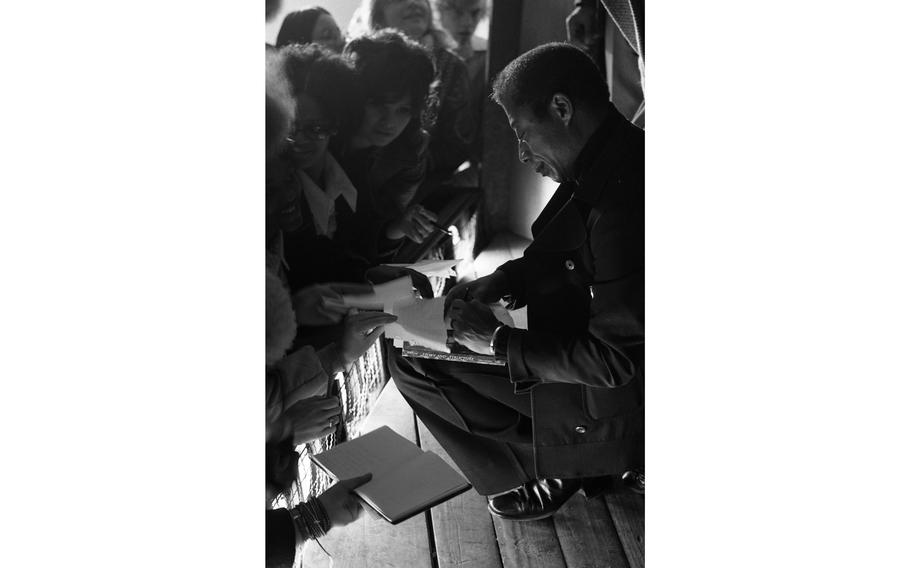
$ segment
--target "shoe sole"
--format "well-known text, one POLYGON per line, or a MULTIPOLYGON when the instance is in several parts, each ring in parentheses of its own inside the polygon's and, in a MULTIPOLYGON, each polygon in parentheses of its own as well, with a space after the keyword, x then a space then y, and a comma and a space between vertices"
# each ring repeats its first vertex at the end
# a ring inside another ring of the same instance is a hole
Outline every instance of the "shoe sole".
POLYGON ((523 516, 518 517, 506 515, 496 512, 488 507, 490 514, 499 518, 506 520, 519 522, 532 521, 542 520, 551 517, 556 513, 552 512, 538 515, 533 517, 523 516))

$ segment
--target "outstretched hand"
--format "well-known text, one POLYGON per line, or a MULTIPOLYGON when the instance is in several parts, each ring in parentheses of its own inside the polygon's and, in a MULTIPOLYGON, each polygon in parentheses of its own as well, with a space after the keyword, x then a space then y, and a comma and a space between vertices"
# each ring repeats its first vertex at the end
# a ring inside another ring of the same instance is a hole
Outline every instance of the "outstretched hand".
POLYGON ((292 300, 297 322, 299 326, 323 326, 336 324, 340 322, 349 310, 343 303, 343 294, 352 295, 369 294, 372 290, 372 286, 368 284, 330 283, 326 284, 316 284, 305 287, 295 293, 292 300))
POLYGON ((362 505, 353 490, 371 480, 372 474, 367 473, 361 476, 340 481, 317 498, 321 503, 329 517, 332 527, 344 526, 356 520, 362 512, 362 505))
POLYGON ((397 316, 381 312, 372 312, 368 311, 349 315, 344 319, 344 329, 339 344, 339 349, 343 367, 347 367, 367 351, 383 332, 384 326, 397 320, 397 316))

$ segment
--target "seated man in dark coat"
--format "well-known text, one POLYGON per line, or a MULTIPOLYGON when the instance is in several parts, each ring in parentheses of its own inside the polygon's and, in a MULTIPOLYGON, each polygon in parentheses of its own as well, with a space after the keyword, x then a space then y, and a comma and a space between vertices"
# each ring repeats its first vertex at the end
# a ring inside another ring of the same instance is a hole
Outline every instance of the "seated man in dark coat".
POLYGON ((521 258, 502 265, 491 275, 453 288, 446 301, 456 340, 477 353, 493 353, 507 360, 507 367, 397 358, 390 364, 400 391, 480 493, 491 497, 490 512, 506 519, 529 520, 549 516, 580 488, 629 471, 644 471, 644 133, 630 124, 610 103, 608 90, 593 61, 575 46, 554 43, 537 47, 511 62, 495 80, 493 98, 502 106, 518 138, 519 159, 561 184, 531 228, 535 239, 521 258), (503 299, 513 308, 528 306, 528 331, 502 326, 488 305, 503 299))

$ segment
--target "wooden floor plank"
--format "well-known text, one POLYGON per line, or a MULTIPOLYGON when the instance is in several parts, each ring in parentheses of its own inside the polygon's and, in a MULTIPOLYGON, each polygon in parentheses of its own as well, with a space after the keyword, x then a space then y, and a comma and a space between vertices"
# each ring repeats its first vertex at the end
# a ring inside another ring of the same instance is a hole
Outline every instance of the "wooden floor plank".
POLYGON ((601 499, 586 499, 579 493, 571 498, 553 517, 555 527, 568 568, 630 568, 622 544, 605 505, 601 499))
MULTIPOLYGON (((493 523, 487 508, 487 500, 473 489, 431 509, 434 538, 439 568, 498 568, 502 566, 493 523)), ((420 444, 423 449, 437 453, 451 466, 458 469, 458 467, 423 423, 418 420, 418 428, 420 444)))
POLYGON ((644 568, 644 496, 632 493, 607 494, 604 499, 620 540, 626 553, 630 568, 644 568))
MULTIPOLYGON (((378 517, 372 518, 365 513, 359 520, 345 527, 335 527, 321 542, 334 559, 334 568, 430 568, 431 564, 428 532, 425 515, 418 515, 395 526, 378 517)), ((383 425, 388 426, 409 440, 416 441, 413 413, 391 381, 384 389, 363 428, 364 434, 383 425)), ((305 567, 330 567, 330 560, 315 542, 309 541, 304 548, 304 553, 298 556, 305 567)))
POLYGON ((498 540, 504 568, 567 568, 552 519, 524 522, 508 521, 493 517, 493 521, 498 540))

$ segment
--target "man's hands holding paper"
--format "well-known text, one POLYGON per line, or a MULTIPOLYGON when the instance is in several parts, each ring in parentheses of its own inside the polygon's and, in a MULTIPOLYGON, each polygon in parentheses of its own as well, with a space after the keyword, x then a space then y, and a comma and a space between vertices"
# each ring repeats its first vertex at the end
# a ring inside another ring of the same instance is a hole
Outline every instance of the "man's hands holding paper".
POLYGON ((447 316, 454 301, 459 299, 466 301, 477 300, 482 303, 489 304, 496 302, 509 292, 506 274, 500 271, 496 271, 491 274, 473 281, 461 283, 454 286, 446 296, 444 309, 447 316))
POLYGON ((449 313, 455 340, 477 354, 490 354, 490 343, 494 332, 501 322, 497 319, 489 305, 475 299, 469 302, 459 299, 453 301, 449 313))

